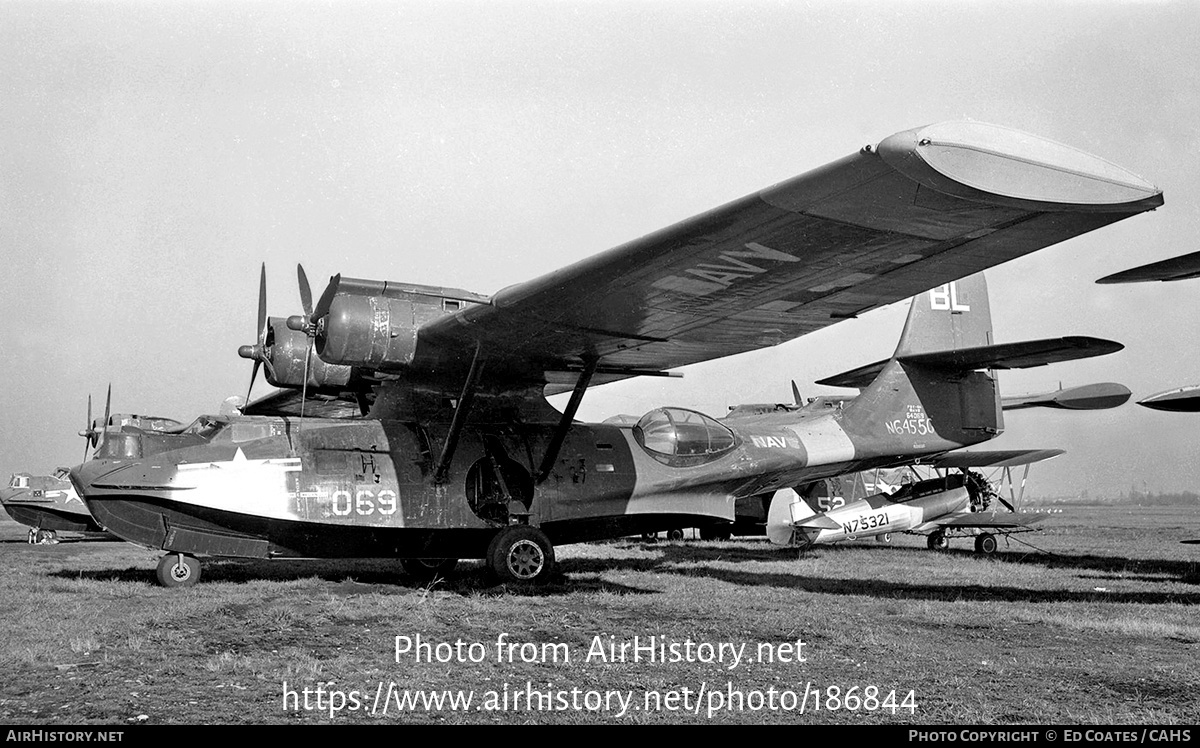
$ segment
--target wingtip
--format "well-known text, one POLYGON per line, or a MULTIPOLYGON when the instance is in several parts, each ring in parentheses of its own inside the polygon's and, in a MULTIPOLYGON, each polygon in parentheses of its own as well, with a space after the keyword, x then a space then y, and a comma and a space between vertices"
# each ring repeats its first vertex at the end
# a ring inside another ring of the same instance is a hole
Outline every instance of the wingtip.
POLYGON ((1143 178, 1100 157, 1036 135, 1003 126, 967 120, 936 123, 898 133, 882 140, 876 149, 886 163, 920 184, 957 197, 1026 206, 1037 205, 1093 210, 1149 210, 1163 203, 1163 191, 1143 178))

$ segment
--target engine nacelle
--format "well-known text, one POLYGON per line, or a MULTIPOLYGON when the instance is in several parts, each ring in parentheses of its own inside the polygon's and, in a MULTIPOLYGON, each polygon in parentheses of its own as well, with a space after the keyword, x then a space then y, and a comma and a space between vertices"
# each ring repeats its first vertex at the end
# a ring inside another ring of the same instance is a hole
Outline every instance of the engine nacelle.
POLYGON ((412 362, 416 346, 415 303, 409 298, 391 298, 382 296, 338 295, 331 300, 327 315, 320 320, 317 336, 316 351, 324 361, 344 365, 371 368, 404 367, 412 362))
MULTIPOLYGON (((271 364, 266 371, 268 383, 277 387, 303 387, 305 380, 305 362, 309 341, 306 333, 288 329, 285 318, 270 317, 266 346, 271 364)), ((350 382, 351 370, 350 366, 333 365, 321 360, 314 350, 308 363, 308 386, 316 388, 344 387, 350 382)))

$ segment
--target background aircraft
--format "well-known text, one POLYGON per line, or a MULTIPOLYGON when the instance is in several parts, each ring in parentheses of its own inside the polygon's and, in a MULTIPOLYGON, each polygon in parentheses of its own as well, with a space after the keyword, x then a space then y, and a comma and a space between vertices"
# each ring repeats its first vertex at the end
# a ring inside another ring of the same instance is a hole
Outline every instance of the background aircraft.
MULTIPOLYGON (((1003 411, 1037 408, 1073 410, 1106 410, 1122 406, 1131 396, 1129 389, 1119 383, 1096 383, 1065 388, 1060 385, 1057 390, 1041 393, 1000 397, 1003 411)), ((882 472, 856 473, 828 478, 809 485, 793 487, 802 498, 842 497, 844 501, 857 501, 877 493, 889 492, 899 486, 903 469, 882 472)), ((765 535, 773 494, 738 500, 734 524, 730 526, 711 526, 700 529, 701 539, 725 539, 733 535, 765 535)), ((791 404, 755 404, 735 406, 727 417, 732 418, 749 413, 761 413, 798 408, 791 404)), ((855 397, 826 397, 809 399, 809 405, 814 407, 843 408, 855 397)), ((1011 466, 996 464, 1003 484, 1012 490, 1014 484, 1009 473, 1011 466)), ((1028 451, 1021 451, 990 452, 1000 461, 1028 451)), ((826 504, 821 511, 835 507, 826 504)), ((793 382, 793 392, 797 401, 796 387, 793 382)), ((972 467, 983 467, 981 462, 972 467)))
POLYGON ((735 500, 831 475, 906 462, 992 439, 1003 427, 992 370, 1033 366, 1114 352, 1121 345, 1084 336, 997 345, 993 342, 984 280, 973 272, 1159 206, 1162 192, 1115 165, 1031 135, 980 123, 952 122, 900 132, 839 161, 490 297, 432 286, 334 277, 311 312, 302 280, 305 315, 287 319, 286 328, 309 335, 311 353, 332 366, 346 366, 377 383, 368 419, 271 419, 271 434, 253 434, 252 424, 215 421, 207 443, 142 460, 92 460, 71 475, 101 524, 126 539, 168 551, 158 571, 165 584, 191 584, 200 573, 196 556, 383 556, 430 560, 426 567, 441 571, 459 557, 482 558, 503 581, 544 581, 553 569, 553 545, 671 528, 683 517, 702 522, 730 521, 735 500), (843 408, 817 406, 721 421, 682 408, 656 408, 632 426, 575 423, 574 418, 587 387, 632 377, 665 375, 673 368, 782 342, 918 293, 895 356, 874 370, 864 392, 843 408), (548 406, 546 393, 572 393, 563 413, 548 406))
MULTIPOLYGON (((1200 278, 1200 251, 1144 265, 1107 276, 1095 281, 1099 284, 1119 284, 1157 281, 1166 282, 1200 278)), ((1155 394, 1141 400, 1138 404, 1151 409, 1176 412, 1200 412, 1200 385, 1190 385, 1155 394)))
POLYGON ((1058 456, 1062 450, 1028 450, 1011 452, 973 451, 951 452, 922 466, 939 472, 938 477, 886 487, 868 496, 848 499, 819 484, 808 486, 802 494, 793 489, 781 489, 771 499, 767 525, 767 537, 777 545, 806 547, 868 537, 890 540, 891 533, 906 532, 926 535, 930 550, 945 550, 954 535, 974 536, 976 552, 988 554, 997 550, 996 537, 1030 530, 1032 525, 1045 519, 1045 515, 1018 513, 1019 499, 1007 502, 984 476, 970 468, 997 468, 1007 470, 1058 456), (1007 511, 998 511, 1002 505, 1007 511))
POLYGON ((28 539, 30 543, 57 543, 57 533, 61 531, 84 532, 104 532, 102 528, 95 522, 70 481, 68 468, 59 468, 50 476, 38 476, 22 473, 12 475, 7 488, 0 488, 0 503, 13 519, 29 527, 28 539))

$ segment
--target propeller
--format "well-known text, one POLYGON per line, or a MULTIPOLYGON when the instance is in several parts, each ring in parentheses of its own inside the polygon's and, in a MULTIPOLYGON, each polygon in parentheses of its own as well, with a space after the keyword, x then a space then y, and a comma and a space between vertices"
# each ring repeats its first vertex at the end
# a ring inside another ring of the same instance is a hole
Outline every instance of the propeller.
POLYGON ((79 432, 79 435, 85 438, 84 462, 86 461, 89 447, 93 449, 98 448, 101 436, 106 433, 110 416, 111 402, 111 382, 107 390, 105 413, 101 428, 97 429, 92 417, 92 401, 90 393, 88 399, 87 419, 85 429, 79 432))
POLYGON ((253 360, 254 364, 245 402, 250 404, 250 394, 260 368, 265 363, 269 377, 274 377, 275 373, 271 361, 269 347, 267 343, 269 329, 267 313, 265 261, 261 267, 258 306, 257 331, 257 341, 255 345, 244 345, 238 348, 238 355, 243 358, 253 360))
POLYGON ((803 406, 803 400, 795 380, 791 380, 791 387, 795 406, 799 407, 803 406))

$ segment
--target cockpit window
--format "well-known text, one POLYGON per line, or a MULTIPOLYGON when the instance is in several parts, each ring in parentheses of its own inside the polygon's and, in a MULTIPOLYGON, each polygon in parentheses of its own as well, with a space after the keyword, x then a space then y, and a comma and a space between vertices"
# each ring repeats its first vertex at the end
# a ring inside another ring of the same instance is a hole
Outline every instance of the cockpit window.
POLYGON ((647 452, 660 461, 673 466, 690 466, 702 464, 714 459, 736 446, 737 440, 733 432, 715 420, 698 412, 679 408, 659 408, 648 413, 641 418, 633 430, 634 437, 647 452))
POLYGON ((211 438, 219 432, 228 424, 224 419, 216 418, 209 416, 200 416, 181 433, 190 434, 195 434, 207 438, 211 438))

